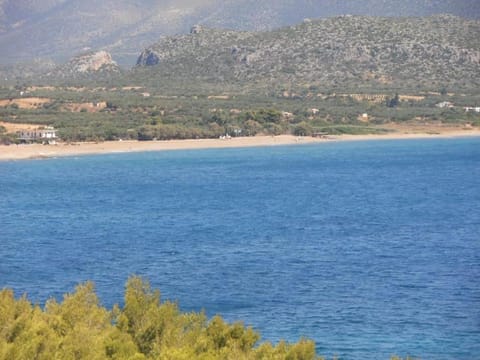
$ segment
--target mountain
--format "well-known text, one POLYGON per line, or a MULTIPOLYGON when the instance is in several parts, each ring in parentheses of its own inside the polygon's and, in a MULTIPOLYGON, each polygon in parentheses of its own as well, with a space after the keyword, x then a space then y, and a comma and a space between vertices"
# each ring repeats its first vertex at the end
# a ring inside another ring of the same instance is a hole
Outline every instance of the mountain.
POLYGON ((262 32, 229 31, 198 27, 189 35, 166 37, 143 51, 137 61, 136 76, 147 82, 171 84, 180 83, 200 83, 222 84, 226 89, 229 85, 236 86, 287 87, 293 84, 297 86, 337 87, 342 86, 353 88, 358 86, 427 88, 447 86, 477 88, 480 84, 480 20, 465 20, 447 14, 421 18, 398 18, 354 16, 343 16, 314 21, 307 20, 298 25, 262 32))
POLYGON ((0 33, 15 29, 22 26, 27 22, 34 21, 41 18, 45 14, 49 12, 66 1, 67 0, 44 0, 40 1, 24 0, 0 0, 0 33))
POLYGON ((428 16, 436 14, 450 14, 468 18, 480 18, 480 3, 475 0, 405 0, 401 1, 381 0, 292 0, 270 1, 244 0, 226 0, 219 2, 204 19, 200 22, 209 26, 248 30, 265 30, 283 26, 296 24, 306 18, 322 18, 343 15, 357 15, 389 17, 428 16))
MULTIPOLYGON (((2 25, 7 30, 0 34, 0 62, 7 63, 29 60, 33 58, 51 57, 58 62, 63 62, 75 55, 86 51, 102 49, 114 53, 115 58, 131 66, 140 49, 156 40, 163 34, 170 34, 188 30, 191 25, 186 19, 198 9, 190 5, 191 1, 121 0, 104 0, 100 2, 93 0, 76 1, 68 0, 46 7, 41 11, 20 11, 16 8, 12 9, 15 0, 3 0, 3 9, 8 19, 12 14, 14 18, 23 19, 14 24, 4 21, 2 25)), ((211 0, 198 0, 196 7, 211 0)))
POLYGON ((105 0, 100 2, 93 0, 0 0, 0 64, 30 61, 36 58, 50 58, 56 61, 65 61, 75 55, 85 51, 102 49, 111 52, 116 61, 121 64, 131 66, 134 62, 139 50, 158 40, 162 36, 188 32, 193 25, 198 24, 209 27, 243 30, 268 30, 297 23, 305 18, 321 18, 345 14, 379 16, 423 16, 442 13, 447 13, 469 18, 480 18, 480 2, 476 0, 405 0, 401 2, 394 0, 210 0, 105 0))

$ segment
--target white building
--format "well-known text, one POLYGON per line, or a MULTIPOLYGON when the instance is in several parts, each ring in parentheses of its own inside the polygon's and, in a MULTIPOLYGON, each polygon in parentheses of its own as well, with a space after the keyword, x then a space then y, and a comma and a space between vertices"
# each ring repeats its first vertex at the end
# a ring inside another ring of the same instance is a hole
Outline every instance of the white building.
POLYGON ((46 141, 50 143, 54 143, 56 139, 56 130, 52 127, 46 127, 42 129, 38 129, 22 130, 17 132, 18 138, 20 140, 28 142, 31 141, 35 141, 39 140, 46 141))
POLYGON ((480 107, 466 107, 464 108, 466 112, 470 112, 471 111, 475 112, 480 113, 480 107))
POLYGON ((446 101, 442 101, 444 102, 441 102, 437 104, 436 103, 436 107, 443 108, 452 108, 455 106, 450 102, 446 101))

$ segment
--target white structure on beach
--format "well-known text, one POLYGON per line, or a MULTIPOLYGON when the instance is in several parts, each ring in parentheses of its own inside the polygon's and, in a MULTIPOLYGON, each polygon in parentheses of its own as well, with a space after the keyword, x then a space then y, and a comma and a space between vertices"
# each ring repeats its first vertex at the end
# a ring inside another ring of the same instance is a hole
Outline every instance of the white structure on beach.
POLYGON ((52 127, 48 126, 41 129, 26 130, 22 130, 17 132, 18 138, 19 140, 28 142, 31 141, 35 141, 39 140, 46 141, 49 143, 55 143, 56 138, 57 138, 56 134, 56 130, 52 127))

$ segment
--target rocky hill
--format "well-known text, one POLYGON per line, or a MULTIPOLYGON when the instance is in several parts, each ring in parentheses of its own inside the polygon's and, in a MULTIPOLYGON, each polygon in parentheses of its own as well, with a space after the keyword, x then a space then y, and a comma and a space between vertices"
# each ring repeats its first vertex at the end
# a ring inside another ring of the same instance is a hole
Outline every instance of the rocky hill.
POLYGON ((480 21, 466 20, 452 16, 443 15, 423 18, 383 18, 356 16, 344 16, 313 21, 308 20, 298 25, 265 32, 248 32, 226 31, 197 27, 191 34, 164 38, 143 51, 137 61, 136 76, 152 82, 216 83, 225 85, 266 86, 288 87, 293 84, 301 86, 347 86, 431 88, 450 87, 473 88, 480 86, 480 21))
POLYGON ((63 65, 55 67, 53 70, 43 75, 44 81, 50 79, 57 81, 64 79, 68 81, 83 80, 88 80, 103 79, 120 74, 121 70, 115 61, 113 61, 111 54, 105 51, 99 51, 95 52, 89 52, 73 57, 70 61, 63 65))
POLYGON ((345 14, 379 16, 425 16, 433 14, 446 13, 469 18, 480 18, 480 2, 476 0, 354 0, 267 0, 263 1, 251 0, 147 0, 140 1, 128 0, 104 0, 100 2, 93 0, 0 0, 0 63, 4 64, 30 61, 35 58, 50 58, 56 61, 65 61, 75 54, 92 49, 104 49, 110 52, 121 65, 131 65, 141 49, 156 41, 160 36, 187 33, 191 26, 198 23, 208 27, 242 30, 267 30, 300 22, 305 18, 322 18, 345 14))

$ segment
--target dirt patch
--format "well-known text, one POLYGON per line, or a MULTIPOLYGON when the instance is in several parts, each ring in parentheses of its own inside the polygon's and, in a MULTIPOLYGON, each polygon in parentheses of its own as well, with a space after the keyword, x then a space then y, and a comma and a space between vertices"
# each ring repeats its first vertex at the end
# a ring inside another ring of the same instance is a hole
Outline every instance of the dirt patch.
POLYGON ((96 103, 73 103, 65 104, 62 108, 63 110, 73 112, 80 112, 84 111, 85 112, 94 113, 102 110, 106 108, 108 103, 104 102, 98 102, 96 103))
POLYGON ((39 128, 39 125, 33 124, 21 124, 11 123, 0 121, 0 126, 2 126, 6 129, 8 133, 14 133, 18 131, 31 130, 35 130, 39 128))
POLYGON ((417 102, 421 101, 425 99, 425 96, 411 95, 399 95, 399 100, 402 101, 412 101, 417 102))
POLYGON ((43 107, 44 104, 51 103, 52 101, 51 99, 47 98, 30 97, 28 98, 20 98, 8 99, 0 100, 0 107, 5 107, 15 105, 22 109, 37 109, 43 107))
POLYGON ((207 99, 220 100, 229 100, 231 97, 227 95, 212 95, 207 97, 209 98, 207 99))
POLYGON ((52 86, 31 86, 27 88, 27 91, 39 91, 43 90, 48 91, 52 91, 56 90, 56 88, 52 86))

